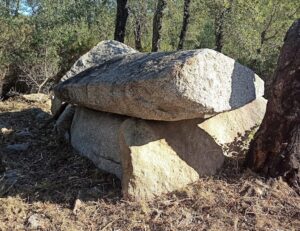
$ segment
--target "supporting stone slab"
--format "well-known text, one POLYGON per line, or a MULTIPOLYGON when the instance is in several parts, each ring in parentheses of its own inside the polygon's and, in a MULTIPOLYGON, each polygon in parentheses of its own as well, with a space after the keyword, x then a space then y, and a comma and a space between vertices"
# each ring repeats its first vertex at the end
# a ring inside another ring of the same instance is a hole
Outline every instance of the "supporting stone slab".
POLYGON ((224 159, 223 145, 233 142, 237 136, 242 135, 255 126, 260 124, 265 112, 266 99, 260 98, 241 108, 212 117, 206 120, 202 119, 195 119, 170 122, 166 121, 151 121, 124 116, 77 107, 71 128, 71 144, 80 154, 89 158, 101 169, 114 174, 122 180, 122 191, 124 196, 130 199, 151 199, 161 194, 180 189, 195 181, 201 176, 215 174, 222 166, 224 159))

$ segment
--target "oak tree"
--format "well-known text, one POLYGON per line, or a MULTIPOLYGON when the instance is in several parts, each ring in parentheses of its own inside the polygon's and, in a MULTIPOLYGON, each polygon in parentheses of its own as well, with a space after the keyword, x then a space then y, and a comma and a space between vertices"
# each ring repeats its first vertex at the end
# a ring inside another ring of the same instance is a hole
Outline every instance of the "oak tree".
POLYGON ((292 186, 300 187, 300 18, 293 23, 288 31, 285 38, 283 46, 280 53, 276 70, 274 74, 274 81, 272 85, 270 97, 268 102, 265 116, 259 129, 250 145, 246 160, 246 165, 256 172, 260 172, 267 176, 276 177, 281 176, 287 180, 292 186))

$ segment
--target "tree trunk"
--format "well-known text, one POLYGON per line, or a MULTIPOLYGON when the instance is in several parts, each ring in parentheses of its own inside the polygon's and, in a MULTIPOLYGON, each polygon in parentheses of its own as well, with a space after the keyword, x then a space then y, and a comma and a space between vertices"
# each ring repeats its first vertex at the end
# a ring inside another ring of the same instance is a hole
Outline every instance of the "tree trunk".
POLYGON ((222 11, 216 15, 215 20, 215 41, 216 51, 221 52, 224 45, 224 29, 225 17, 227 13, 228 13, 230 9, 222 9, 222 11))
POLYGON ((123 43, 124 42, 126 27, 127 20, 129 13, 129 11, 127 5, 127 0, 117 0, 117 8, 116 23, 115 27, 114 40, 118 41, 123 43))
POLYGON ((287 33, 285 39, 280 55, 275 73, 270 96, 265 116, 262 123, 251 144, 246 159, 246 165, 256 172, 260 172, 266 176, 275 177, 281 176, 291 185, 299 189, 300 181, 300 20, 298 19, 292 26, 287 33))
POLYGON ((166 0, 158 0, 157 6, 156 9, 153 20, 153 28, 152 47, 152 52, 157 52, 159 49, 161 37, 162 21, 164 10, 166 8, 166 4, 167 4, 166 0))
POLYGON ((20 0, 17 0, 16 2, 16 6, 15 10, 14 15, 16 18, 19 14, 20 2, 20 0))
POLYGON ((142 38, 143 30, 145 27, 146 22, 147 18, 147 3, 145 0, 142 0, 138 1, 134 1, 133 5, 130 6, 130 11, 134 18, 135 25, 134 29, 135 49, 139 51, 141 51, 143 50, 142 43, 142 38))
POLYGON ((235 0, 229 0, 229 6, 227 7, 225 7, 218 12, 215 17, 215 41, 216 51, 221 52, 223 52, 222 51, 224 44, 224 30, 225 22, 227 15, 231 13, 232 8, 234 1, 235 0))
POLYGON ((135 47, 138 51, 142 51, 142 44, 141 40, 142 36, 141 23, 141 21, 139 17, 136 17, 135 24, 134 37, 135 35, 135 47))
POLYGON ((265 43, 269 40, 273 38, 278 34, 280 30, 278 29, 271 35, 267 36, 269 33, 271 26, 272 25, 274 21, 274 17, 278 6, 277 5, 273 5, 273 7, 271 13, 267 22, 263 30, 261 31, 260 36, 260 45, 256 50, 256 55, 255 59, 251 62, 251 66, 255 67, 260 69, 261 68, 257 65, 260 63, 262 50, 265 43))
POLYGON ((190 4, 191 0, 184 0, 184 7, 183 18, 182 27, 180 35, 179 42, 177 50, 181 50, 183 49, 183 45, 185 40, 188 27, 189 23, 190 15, 190 4))
POLYGON ((6 12, 9 16, 10 13, 10 0, 5 0, 5 4, 6 12))

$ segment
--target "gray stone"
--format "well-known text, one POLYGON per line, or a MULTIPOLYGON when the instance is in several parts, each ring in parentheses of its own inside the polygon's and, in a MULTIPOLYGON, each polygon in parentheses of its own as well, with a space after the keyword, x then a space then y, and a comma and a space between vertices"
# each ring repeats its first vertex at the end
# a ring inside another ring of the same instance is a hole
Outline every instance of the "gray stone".
POLYGON ((70 140, 70 131, 73 119, 75 112, 75 106, 69 105, 67 105, 67 106, 60 116, 57 120, 55 124, 55 130, 57 134, 59 140, 63 139, 62 138, 69 142, 70 140))
POLYGON ((222 112, 238 108, 263 95, 264 91, 264 83, 253 71, 222 54, 209 49, 165 53, 161 52, 145 54, 139 53, 116 57, 102 64, 82 72, 74 77, 57 85, 54 90, 56 96, 64 101, 97 110, 146 119, 172 121, 197 118, 207 118, 222 112))
POLYGON ((49 219, 44 216, 46 215, 42 214, 32 214, 27 220, 27 227, 32 230, 45 230, 45 224, 48 223, 49 223, 49 219))
POLYGON ((76 109, 71 128, 71 143, 75 150, 76 150, 82 155, 87 157, 94 162, 97 167, 110 173, 114 174, 121 179, 122 172, 120 162, 120 157, 119 136, 118 131, 122 123, 126 117, 103 112, 99 112, 84 108, 77 107, 76 109))
POLYGON ((62 77, 61 82, 62 82, 70 78, 87 69, 96 65, 100 65, 111 59, 116 56, 121 55, 133 53, 134 53, 138 52, 136 50, 124 44, 117 41, 111 40, 106 40, 99 43, 89 51, 78 59, 67 73, 62 77))
POLYGON ((40 221, 40 215, 38 214, 34 214, 30 216, 27 221, 28 225, 31 229, 36 229, 40 227, 41 226, 40 221))
MULTIPOLYGON (((74 76, 87 69, 96 65, 100 65, 114 57, 126 54, 132 53, 136 53, 137 51, 130 47, 124 44, 117 41, 111 40, 106 40, 99 43, 89 51, 78 59, 71 68, 62 78, 59 82, 62 82, 74 76)), ((54 96, 52 98, 51 111, 53 115, 57 112, 62 102, 61 100, 54 96)))
POLYGON ((28 101, 33 102, 46 103, 50 105, 50 100, 49 95, 48 95, 41 93, 34 93, 30 94, 25 94, 21 95, 21 97, 28 101))
POLYGON ((38 113, 37 113, 35 117, 37 120, 45 120, 49 118, 49 114, 46 112, 42 111, 38 113))
POLYGON ((30 132, 28 128, 25 128, 25 129, 17 131, 16 134, 17 136, 24 137, 32 137, 33 136, 31 132, 30 132))
POLYGON ((17 151, 25 151, 30 147, 30 143, 21 143, 19 144, 15 144, 7 145, 6 148, 10 150, 17 151))

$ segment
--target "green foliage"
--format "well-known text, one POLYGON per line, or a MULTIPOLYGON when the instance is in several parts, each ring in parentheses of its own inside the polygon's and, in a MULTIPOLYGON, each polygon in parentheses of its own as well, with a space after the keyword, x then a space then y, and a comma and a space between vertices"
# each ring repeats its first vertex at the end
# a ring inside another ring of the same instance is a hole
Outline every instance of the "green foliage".
POLYGON ((269 77, 273 71, 276 63, 279 50, 282 45, 285 33, 296 18, 300 16, 299 5, 296 1, 291 0, 287 1, 273 0, 239 0, 234 2, 232 12, 230 18, 230 23, 228 29, 226 45, 224 49, 224 53, 228 54, 234 58, 254 69, 257 72, 264 77, 269 77))
MULTIPOLYGON (((16 1, 10 1, 9 11, 5 1, 0 1, 0 67, 11 67, 18 72, 13 75, 18 75, 18 80, 24 82, 29 85, 32 91, 36 91, 46 78, 59 79, 77 58, 96 44, 102 40, 111 38, 113 33, 112 29, 114 26, 114 9, 108 1, 97 1, 85 0, 79 1, 37 0, 35 1, 21 1, 26 11, 22 11, 17 15, 13 14, 16 1)), ((6 72, 1 74, 7 74, 6 69, 0 68, 6 72)))
MULTIPOLYGON (((114 30, 116 9, 116 0, 69 0, 65 1, 57 0, 0 0, 0 76, 10 74, 17 75, 19 80, 28 81, 32 91, 37 91, 40 84, 47 78, 58 79, 67 71, 76 59, 100 41, 106 39, 112 39, 114 30)), ((216 20, 224 10, 230 9, 223 19, 223 35, 224 45, 221 52, 252 68, 265 79, 270 78, 274 69, 282 42, 286 31, 294 20, 300 16, 298 0, 191 0, 191 17, 184 49, 207 48, 216 49, 216 20)), ((152 22, 156 1, 152 0, 128 0, 130 11, 126 31, 125 41, 129 46, 135 47, 134 33, 137 20, 141 20, 142 50, 146 52, 151 51, 152 22)), ((170 51, 177 49, 182 22, 183 6, 183 0, 168 0, 163 20, 161 50, 170 51)))

